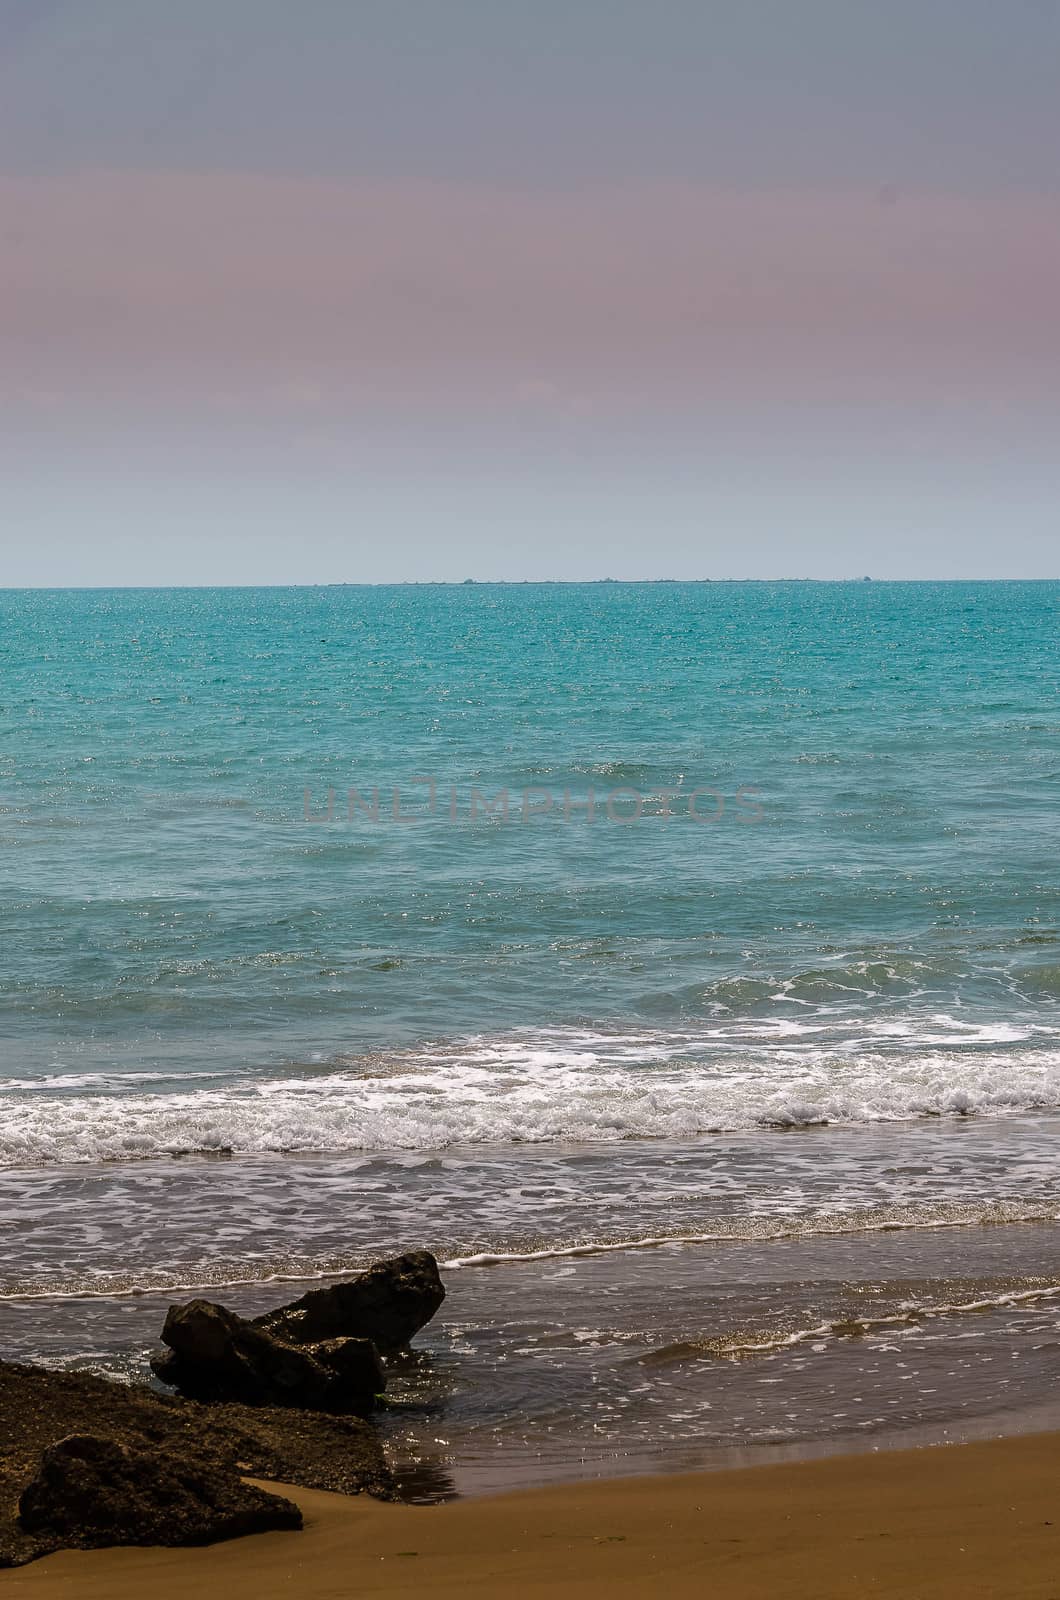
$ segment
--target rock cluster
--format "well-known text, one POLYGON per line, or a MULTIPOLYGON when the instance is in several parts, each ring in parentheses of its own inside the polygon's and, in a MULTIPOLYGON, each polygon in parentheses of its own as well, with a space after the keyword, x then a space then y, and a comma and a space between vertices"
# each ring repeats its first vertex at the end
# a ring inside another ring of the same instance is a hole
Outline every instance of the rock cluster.
POLYGON ((355 1279, 311 1291, 297 1301, 251 1321, 203 1298, 170 1307, 161 1336, 169 1351, 151 1361, 155 1375, 187 1397, 205 1401, 234 1400, 245 1404, 283 1406, 364 1415, 376 1404, 387 1383, 379 1353, 390 1354, 406 1346, 414 1334, 430 1320, 445 1296, 434 1257, 424 1250, 378 1263, 355 1279))
POLYGON ((258 1530, 300 1527, 300 1512, 292 1503, 245 1482, 244 1475, 336 1491, 392 1497, 395 1489, 375 1430, 364 1418, 381 1396, 387 1380, 382 1358, 400 1351, 436 1312, 445 1295, 433 1255, 417 1251, 376 1265, 351 1281, 329 1285, 252 1321, 202 1298, 170 1307, 161 1336, 167 1348, 151 1365, 177 1396, 74 1372, 59 1372, 0 1363, 0 1567, 15 1565, 63 1546, 86 1548, 122 1543, 199 1544, 258 1530))

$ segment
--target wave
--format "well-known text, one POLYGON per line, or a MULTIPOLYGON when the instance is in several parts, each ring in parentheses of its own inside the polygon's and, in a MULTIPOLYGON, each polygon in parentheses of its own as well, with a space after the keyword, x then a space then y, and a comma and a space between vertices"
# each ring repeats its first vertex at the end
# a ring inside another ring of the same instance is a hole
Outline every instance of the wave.
POLYGON ((9 1080, 0 1094, 0 1166, 125 1160, 193 1153, 420 1151, 481 1144, 602 1143, 635 1139, 687 1140, 720 1132, 905 1121, 916 1118, 981 1116, 1060 1109, 1060 1035, 1056 1029, 935 1017, 877 1022, 873 1036, 838 1039, 822 1020, 777 1019, 772 1023, 676 1032, 607 1033, 590 1029, 525 1030, 332 1063, 336 1069, 302 1067, 282 1076, 235 1074, 208 1082, 172 1079, 159 1090, 116 1073, 95 1084, 61 1078, 9 1080))
MULTIPOLYGON (((851 949, 823 945, 805 962, 753 964, 715 933, 658 939, 652 918, 629 904, 626 883, 621 905, 604 889, 581 896, 581 914, 573 919, 569 886, 533 890, 528 912, 526 883, 518 874, 494 883, 483 903, 468 901, 457 917, 463 936, 493 930, 489 966, 499 1023, 524 1017, 527 1003, 567 1014, 583 1001, 585 966, 598 974, 597 998, 613 1013, 666 1029, 709 1023, 773 1023, 782 1015, 831 1022, 845 1014, 851 1027, 869 1035, 892 1013, 922 1013, 908 1025, 922 1028, 926 1012, 1056 1020, 1060 988, 1054 931, 1006 931, 1000 941, 920 953, 879 943, 851 949), (535 930, 546 923, 553 933, 545 944, 535 930), (711 971, 722 960, 741 970, 711 971)), ((299 904, 257 925, 254 950, 192 937, 157 953, 128 929, 167 911, 205 913, 201 894, 167 892, 145 898, 60 899, 0 908, 0 936, 15 952, 25 945, 25 928, 43 916, 57 939, 75 925, 82 941, 109 943, 116 925, 124 927, 114 952, 123 970, 116 981, 110 962, 88 961, 71 974, 16 961, 0 979, 0 1001, 10 1024, 32 1041, 49 1015, 72 1030, 123 1038, 138 1025, 155 1031, 160 1017, 200 1043, 202 1059, 209 1060, 209 1040, 238 1028, 256 1029, 282 978, 285 1020, 305 1039, 307 1027, 320 1026, 337 1039, 349 1014, 382 1019, 389 1008, 418 1027, 472 1028, 481 1014, 482 955, 473 948, 394 951, 393 930, 378 922, 371 941, 337 956, 328 941, 334 925, 310 905, 299 904), (382 994, 378 972, 400 973, 382 994)), ((378 845, 318 839, 289 846, 300 861, 357 860, 378 845)), ((658 914, 679 928, 685 919, 687 892, 677 881, 653 897, 658 914)), ((415 913, 422 927, 437 929, 450 920, 448 911, 428 893, 415 913)))
POLYGON ((667 1232, 608 1240, 592 1240, 555 1244, 536 1249, 484 1251, 452 1258, 441 1263, 448 1270, 526 1262, 587 1257, 681 1245, 730 1244, 750 1241, 757 1244, 868 1233, 1034 1223, 1060 1220, 1054 1203, 1028 1201, 1024 1202, 991 1202, 984 1205, 955 1204, 933 1207, 886 1207, 783 1218, 758 1216, 714 1219, 709 1228, 667 1232))
POLYGON ((713 1357, 732 1360, 775 1353, 807 1343, 862 1337, 878 1332, 918 1327, 937 1319, 987 1313, 1055 1299, 1060 1295, 1060 1283, 1044 1282, 1032 1287, 981 1295, 971 1300, 936 1302, 905 1301, 888 1314, 830 1319, 808 1327, 679 1341, 633 1358, 640 1365, 672 1365, 713 1357))
MULTIPOLYGON (((448 1251, 432 1240, 442 1271, 450 1272, 604 1256, 684 1246, 729 1245, 747 1243, 758 1245, 876 1233, 1037 1224, 1060 1221, 1056 1200, 1043 1199, 885 1206, 781 1216, 763 1214, 716 1216, 699 1228, 679 1227, 647 1234, 631 1233, 608 1237, 559 1238, 547 1244, 448 1251)), ((42 1279, 24 1275, 0 1281, 0 1301, 110 1298, 156 1294, 193 1293, 211 1289, 274 1283, 322 1282, 366 1269, 374 1257, 366 1250, 321 1255, 288 1250, 254 1260, 220 1256, 212 1249, 209 1259, 191 1265, 72 1271, 42 1279)))

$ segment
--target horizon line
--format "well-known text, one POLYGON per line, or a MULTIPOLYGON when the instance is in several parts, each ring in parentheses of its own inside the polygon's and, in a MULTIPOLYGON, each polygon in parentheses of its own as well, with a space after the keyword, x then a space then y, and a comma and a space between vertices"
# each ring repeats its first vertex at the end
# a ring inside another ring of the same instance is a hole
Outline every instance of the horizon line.
POLYGON ((53 584, 39 583, 0 585, 0 594, 33 593, 168 592, 227 590, 429 587, 539 587, 609 585, 676 585, 801 583, 812 584, 931 584, 1058 583, 1060 575, 1019 576, 875 577, 870 574, 835 577, 788 575, 761 577, 678 577, 508 578, 368 579, 246 583, 233 582, 53 584))

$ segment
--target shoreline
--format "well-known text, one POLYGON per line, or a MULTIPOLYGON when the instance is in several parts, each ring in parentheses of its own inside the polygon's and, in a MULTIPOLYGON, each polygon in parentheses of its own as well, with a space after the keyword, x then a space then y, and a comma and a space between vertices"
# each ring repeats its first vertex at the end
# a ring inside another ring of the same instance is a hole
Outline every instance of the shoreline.
MULTIPOLYGON (((668 1245, 652 1251, 593 1254, 562 1263, 511 1261, 452 1274, 447 1301, 415 1341, 413 1359, 393 1367, 386 1406, 372 1416, 400 1492, 418 1502, 591 1483, 602 1477, 720 1471, 978 1440, 1060 1428, 1054 1355, 1057 1316, 1056 1251, 1060 1224, 1024 1226, 903 1230, 715 1246, 668 1245)), ((147 1354, 157 1344, 169 1297, 153 1294, 12 1307, 6 1322, 9 1355, 72 1376, 84 1371, 137 1386, 150 1381, 147 1354)), ((230 1310, 251 1320, 275 1309, 278 1286, 264 1283, 221 1292, 230 1310)))
POLYGON ((932 1600, 966 1600, 975 1596, 1047 1600, 1060 1594, 1060 1491, 1055 1482, 1060 1433, 1041 1433, 976 1442, 681 1475, 607 1480, 463 1500, 436 1506, 397 1505, 269 1484, 299 1503, 306 1518, 303 1532, 262 1534, 201 1549, 122 1549, 59 1552, 0 1576, 0 1586, 43 1600, 129 1600, 148 1592, 160 1600, 223 1585, 228 1600, 297 1593, 301 1600, 323 1600, 343 1594, 530 1596, 644 1595, 664 1584, 670 1597, 717 1595, 724 1600, 761 1600, 781 1594, 813 1600, 846 1600, 877 1594, 932 1600))

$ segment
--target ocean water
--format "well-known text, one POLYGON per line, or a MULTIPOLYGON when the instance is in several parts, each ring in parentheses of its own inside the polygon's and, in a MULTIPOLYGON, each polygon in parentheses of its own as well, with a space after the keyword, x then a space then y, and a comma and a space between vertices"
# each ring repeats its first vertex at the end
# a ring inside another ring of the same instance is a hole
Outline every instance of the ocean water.
MULTIPOLYGON (((854 1417, 869 1344, 923 1342, 916 1406, 869 1406, 869 1431, 961 1423, 969 1395, 950 1359, 968 1326, 999 1361, 1060 1344, 1054 1233, 1060 1213, 1060 997, 1058 583, 788 583, 426 586, 0 593, 0 1352, 138 1371, 169 1294, 209 1284, 248 1304, 404 1245, 428 1243, 450 1264, 450 1301, 425 1345, 431 1370, 406 1373, 409 1424, 394 1446, 461 1486, 493 1473, 613 1470, 655 1447, 700 1452, 849 1438, 798 1389, 815 1358, 840 1387, 839 1420, 854 1417), (852 1341, 842 1333, 867 1294, 884 1320, 852 1341), (687 1313, 665 1321, 668 1284, 687 1313)), ((1023 1355, 1021 1393, 1000 1386, 983 1415, 1040 1408, 1059 1360, 1023 1355)))

